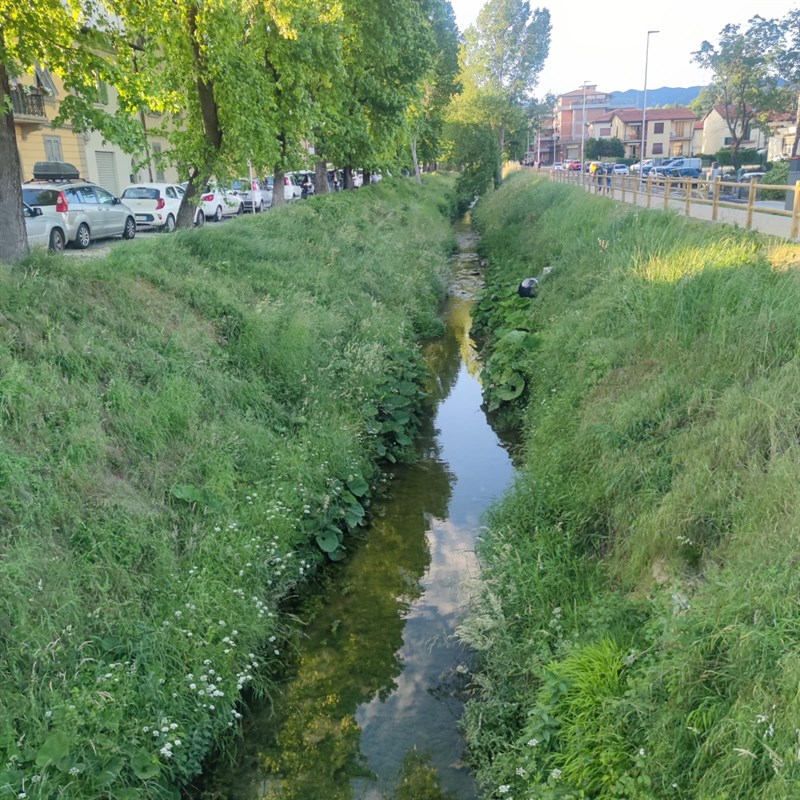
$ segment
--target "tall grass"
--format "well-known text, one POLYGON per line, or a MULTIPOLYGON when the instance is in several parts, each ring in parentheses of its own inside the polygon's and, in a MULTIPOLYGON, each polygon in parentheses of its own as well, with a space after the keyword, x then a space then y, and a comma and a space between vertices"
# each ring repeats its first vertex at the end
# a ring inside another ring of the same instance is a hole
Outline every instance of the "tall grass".
MULTIPOLYGON (((525 383, 519 399, 497 405, 526 430, 526 462, 513 493, 495 512, 481 550, 485 579, 462 635, 480 650, 476 700, 468 708, 466 727, 479 777, 488 796, 626 798, 792 798, 798 796, 800 716, 796 690, 799 618, 795 563, 798 541, 800 327, 798 323, 800 246, 743 231, 686 220, 672 213, 636 210, 521 174, 478 206, 475 214, 489 266, 487 286, 475 320, 490 365, 513 331, 524 331, 526 347, 514 353, 514 368, 525 383), (521 278, 540 274, 551 266, 537 300, 516 297, 521 278)), ((499 383, 489 371, 489 396, 499 383)))
POLYGON ((415 409, 397 398, 418 398, 423 369, 416 342, 437 332, 452 233, 440 211, 450 187, 432 179, 423 190, 401 181, 321 198, 260 216, 120 246, 104 259, 78 260, 35 254, 16 268, 0 270, 0 798, 173 798, 206 755, 235 731, 241 692, 268 693, 282 663, 281 641, 289 623, 279 604, 327 558, 343 557, 364 517, 382 457, 399 458, 416 421, 415 409))

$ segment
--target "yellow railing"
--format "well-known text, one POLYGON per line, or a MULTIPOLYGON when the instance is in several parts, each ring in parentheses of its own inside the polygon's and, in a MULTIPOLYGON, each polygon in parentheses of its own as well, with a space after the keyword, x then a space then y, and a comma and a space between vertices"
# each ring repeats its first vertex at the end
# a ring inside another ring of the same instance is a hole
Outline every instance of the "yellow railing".
POLYGON ((599 175, 563 170, 541 170, 553 181, 580 185, 588 192, 602 194, 614 199, 651 208, 659 205, 665 209, 682 207, 686 215, 707 218, 705 214, 696 213, 699 206, 710 209, 710 221, 732 221, 721 218, 720 209, 732 209, 744 216, 744 226, 749 229, 753 227, 756 214, 787 219, 787 235, 791 239, 800 239, 800 180, 793 185, 775 185, 759 183, 755 178, 745 183, 723 180, 719 177, 713 180, 648 175, 644 178, 634 175, 599 175), (791 209, 766 205, 761 194, 769 190, 780 190, 785 197, 794 195, 791 209))

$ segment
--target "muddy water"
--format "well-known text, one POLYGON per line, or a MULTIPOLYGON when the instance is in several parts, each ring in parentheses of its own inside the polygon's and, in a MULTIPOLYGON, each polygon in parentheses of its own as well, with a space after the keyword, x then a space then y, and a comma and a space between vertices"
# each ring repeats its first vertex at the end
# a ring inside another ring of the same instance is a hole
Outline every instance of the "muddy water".
POLYGON ((475 786, 463 762, 463 742, 457 726, 462 707, 459 691, 468 654, 451 638, 466 603, 469 582, 477 570, 473 551, 483 512, 507 488, 513 474, 510 458, 482 414, 478 361, 469 339, 471 299, 479 284, 474 238, 466 229, 458 231, 460 251, 454 258, 453 292, 444 315, 448 333, 427 350, 434 377, 430 390, 434 410, 418 442, 419 462, 395 471, 388 497, 375 503, 372 524, 363 544, 336 569, 329 588, 302 615, 312 618, 297 646, 296 670, 281 693, 249 719, 237 764, 212 776, 203 795, 209 800, 382 800, 392 797, 403 758, 415 748, 429 757, 443 788, 460 800, 475 799, 475 786))

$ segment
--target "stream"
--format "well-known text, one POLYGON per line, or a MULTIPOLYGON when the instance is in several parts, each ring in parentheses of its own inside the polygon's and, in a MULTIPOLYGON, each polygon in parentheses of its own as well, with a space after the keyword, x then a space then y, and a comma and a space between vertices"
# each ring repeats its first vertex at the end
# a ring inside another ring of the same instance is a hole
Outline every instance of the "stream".
POLYGON ((444 310, 445 336, 425 349, 433 376, 429 390, 432 410, 417 440, 418 462, 393 469, 389 493, 372 504, 370 529, 345 562, 332 569, 329 584, 300 611, 301 619, 310 620, 296 644, 295 668, 277 696, 248 714, 235 764, 218 766, 204 781, 203 800, 388 800, 393 797, 404 758, 415 750, 435 769, 442 788, 458 800, 475 800, 474 781, 464 762, 464 742, 458 727, 469 653, 452 637, 468 600, 470 585, 478 570, 474 550, 484 512, 508 487, 514 475, 510 455, 489 425, 481 408, 480 366, 469 336, 474 293, 481 286, 475 237, 464 224, 456 229, 460 250, 454 257, 451 295, 444 310))

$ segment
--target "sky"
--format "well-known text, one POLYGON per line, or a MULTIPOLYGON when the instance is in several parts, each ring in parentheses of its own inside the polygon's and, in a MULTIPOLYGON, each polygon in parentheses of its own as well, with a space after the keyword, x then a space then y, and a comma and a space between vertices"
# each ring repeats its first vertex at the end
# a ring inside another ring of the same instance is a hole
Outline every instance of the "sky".
MULTIPOLYGON (((549 91, 556 95, 580 88, 585 82, 605 92, 644 88, 645 56, 649 29, 661 31, 650 36, 649 56, 647 60, 647 89, 704 85, 710 81, 710 74, 692 62, 691 52, 698 50, 705 39, 716 45, 720 31, 727 23, 744 24, 756 14, 769 18, 779 18, 798 6, 799 0, 725 0, 724 5, 714 0, 699 0, 696 6, 640 0, 578 0, 531 0, 530 6, 549 8, 552 28, 550 52, 535 93, 539 98, 549 91)), ((450 0, 461 30, 474 23, 485 0, 450 0)))

